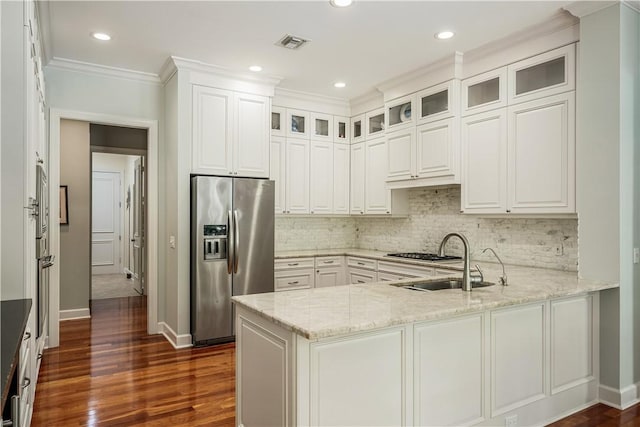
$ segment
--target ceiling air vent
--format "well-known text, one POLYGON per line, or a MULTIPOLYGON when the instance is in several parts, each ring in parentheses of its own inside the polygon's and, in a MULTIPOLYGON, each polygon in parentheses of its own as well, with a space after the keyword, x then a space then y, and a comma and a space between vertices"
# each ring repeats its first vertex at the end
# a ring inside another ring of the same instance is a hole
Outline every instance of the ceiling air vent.
POLYGON ((298 49, 310 41, 301 37, 287 34, 281 39, 276 43, 276 45, 289 49, 293 50, 298 49))

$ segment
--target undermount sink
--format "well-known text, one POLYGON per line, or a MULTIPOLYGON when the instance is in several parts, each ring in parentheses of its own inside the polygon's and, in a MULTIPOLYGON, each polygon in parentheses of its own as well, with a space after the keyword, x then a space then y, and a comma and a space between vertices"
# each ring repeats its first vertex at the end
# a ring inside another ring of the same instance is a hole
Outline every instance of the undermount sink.
MULTIPOLYGON (((448 289, 462 289, 462 279, 458 278, 451 278, 447 279, 437 280, 413 283, 404 285, 398 285, 406 289, 421 291, 432 291, 448 289)), ((481 282, 472 283, 472 288, 478 288, 490 286, 495 284, 491 282, 485 282, 483 281, 481 282)))

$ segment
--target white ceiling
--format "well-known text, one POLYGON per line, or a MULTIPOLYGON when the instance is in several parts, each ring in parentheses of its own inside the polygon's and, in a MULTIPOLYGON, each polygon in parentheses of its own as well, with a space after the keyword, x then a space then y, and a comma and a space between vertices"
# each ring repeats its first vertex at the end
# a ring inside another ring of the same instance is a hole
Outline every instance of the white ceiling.
POLYGON ((61 58, 157 74, 168 57, 172 55, 246 72, 248 66, 258 64, 264 67, 263 74, 283 78, 280 86, 289 89, 344 98, 352 98, 368 92, 377 84, 450 55, 455 51, 465 52, 528 27, 545 21, 561 11, 571 1, 500 1, 496 2, 374 1, 356 0, 352 7, 341 9, 332 7, 328 1, 247 2, 189 1, 50 1, 44 11, 48 21, 45 45, 48 58, 61 58), (298 51, 287 50, 274 45, 286 32, 313 40, 298 51), (445 29, 453 30, 457 35, 449 41, 435 40, 434 33, 445 29), (89 34, 96 31, 108 32, 114 38, 109 42, 100 42, 91 38, 89 34), (339 80, 347 82, 346 89, 335 89, 332 84, 339 80))

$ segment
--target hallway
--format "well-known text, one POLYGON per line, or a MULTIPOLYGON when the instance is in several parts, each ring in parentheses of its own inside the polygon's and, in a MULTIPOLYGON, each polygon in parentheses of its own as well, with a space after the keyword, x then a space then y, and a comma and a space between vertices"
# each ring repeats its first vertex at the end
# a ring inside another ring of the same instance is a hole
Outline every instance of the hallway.
POLYGON ((133 296, 137 296, 140 294, 136 291, 133 279, 128 279, 124 273, 117 274, 109 274, 91 275, 91 299, 94 300, 99 299, 116 298, 133 296))
POLYGON ((40 372, 36 393, 32 426, 134 426, 138 425, 157 426, 175 425, 188 426, 202 425, 233 426, 235 419, 235 344, 227 344, 215 347, 175 350, 162 335, 149 336, 146 332, 146 296, 92 301, 92 318, 60 322, 60 347, 46 350, 40 372))

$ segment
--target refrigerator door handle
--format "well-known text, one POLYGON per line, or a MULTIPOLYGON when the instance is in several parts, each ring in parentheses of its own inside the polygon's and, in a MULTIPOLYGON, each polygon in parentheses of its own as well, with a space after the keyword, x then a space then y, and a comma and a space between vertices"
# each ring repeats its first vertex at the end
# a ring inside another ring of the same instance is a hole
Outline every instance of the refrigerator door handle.
POLYGON ((228 212, 227 225, 228 239, 229 245, 228 243, 227 260, 227 268, 228 274, 232 274, 232 260, 234 256, 235 252, 233 237, 234 237, 231 231, 232 213, 231 209, 228 212))
POLYGON ((238 217, 238 211, 234 209, 234 216, 233 220, 234 224, 234 233, 233 231, 234 239, 234 267, 233 269, 234 273, 238 273, 238 254, 239 240, 238 217))

